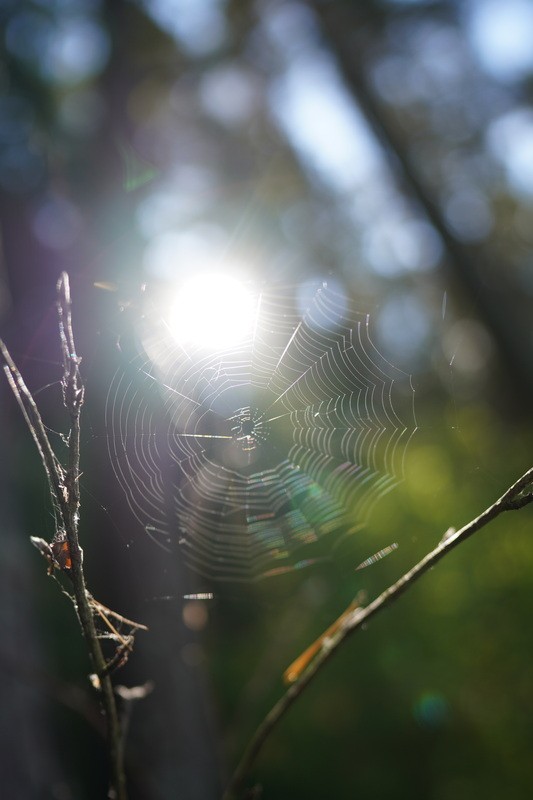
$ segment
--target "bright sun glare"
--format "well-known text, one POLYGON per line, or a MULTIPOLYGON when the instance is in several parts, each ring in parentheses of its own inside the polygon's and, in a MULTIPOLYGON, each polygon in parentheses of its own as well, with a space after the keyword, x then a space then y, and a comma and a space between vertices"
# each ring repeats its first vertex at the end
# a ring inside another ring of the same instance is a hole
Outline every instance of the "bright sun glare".
POLYGON ((179 342, 214 349, 221 349, 233 346, 244 340, 251 333, 256 304, 250 291, 238 280, 232 276, 215 273, 203 273, 192 278, 181 286, 172 307, 170 323, 173 334, 179 342))

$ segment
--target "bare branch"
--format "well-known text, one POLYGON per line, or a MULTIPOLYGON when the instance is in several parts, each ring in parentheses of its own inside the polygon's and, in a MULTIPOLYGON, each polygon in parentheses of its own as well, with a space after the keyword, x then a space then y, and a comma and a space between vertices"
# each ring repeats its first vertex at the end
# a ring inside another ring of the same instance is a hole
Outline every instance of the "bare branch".
POLYGON ((437 546, 410 570, 377 597, 374 601, 364 608, 360 607, 342 616, 342 622, 332 637, 325 639, 322 648, 310 665, 273 707, 259 726, 244 753, 227 787, 223 800, 228 800, 238 796, 241 792, 250 769, 260 751, 277 724, 326 662, 338 649, 350 634, 361 627, 380 611, 392 603, 451 550, 505 511, 518 509, 533 501, 533 468, 531 468, 506 491, 500 498, 477 517, 455 533, 451 528, 437 546))
POLYGON ((68 275, 63 272, 57 284, 57 303, 60 339, 63 361, 62 387, 64 404, 70 416, 71 426, 68 442, 68 461, 65 479, 67 509, 66 510, 65 531, 71 558, 71 575, 80 622, 88 645, 97 679, 97 683, 102 692, 102 702, 105 712, 115 795, 118 800, 126 800, 126 786, 125 782, 123 744, 113 688, 95 626, 90 596, 86 588, 83 570, 83 556, 78 537, 78 527, 80 496, 79 482, 80 468, 80 416, 84 395, 79 370, 80 360, 76 353, 72 327, 70 289, 68 275))
POLYGON ((64 525, 67 509, 65 487, 65 473, 51 446, 48 436, 38 409, 31 393, 27 387, 7 348, 2 340, 0 340, 0 358, 8 381, 39 452, 48 481, 54 507, 58 509, 61 517, 61 524, 64 525))
MULTIPOLYGON (((101 699, 106 719, 108 744, 112 771, 112 787, 110 795, 119 800, 127 800, 123 759, 123 742, 112 683, 108 674, 109 668, 102 651, 95 624, 91 597, 86 588, 83 566, 83 552, 79 544, 78 529, 80 498, 80 417, 84 396, 72 327, 70 290, 68 276, 64 272, 57 283, 59 328, 63 365, 62 388, 64 405, 69 414, 71 425, 68 441, 68 452, 66 468, 61 464, 53 451, 36 404, 3 342, 0 341, 0 358, 9 383, 38 449, 48 480, 52 502, 59 514, 58 525, 53 541, 50 545, 37 537, 32 537, 32 542, 48 560, 51 573, 58 565, 72 580, 76 609, 90 655, 96 678, 93 682, 101 689, 101 699)), ((128 639, 120 656, 126 658, 132 642, 128 639)))

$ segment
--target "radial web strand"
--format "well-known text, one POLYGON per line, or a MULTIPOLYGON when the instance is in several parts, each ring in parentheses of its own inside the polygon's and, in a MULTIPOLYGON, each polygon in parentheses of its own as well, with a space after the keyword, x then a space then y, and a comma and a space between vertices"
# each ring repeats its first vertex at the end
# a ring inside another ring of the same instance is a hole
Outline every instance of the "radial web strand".
POLYGON ((332 546, 362 528, 374 503, 400 480, 406 447, 416 427, 413 410, 413 392, 410 377, 389 363, 371 342, 368 316, 359 313, 344 295, 322 284, 301 313, 296 291, 286 286, 263 287, 255 302, 255 319, 248 335, 236 345, 219 349, 177 342, 163 316, 147 308, 143 316, 139 353, 118 368, 109 390, 106 412, 109 454, 117 478, 136 518, 151 537, 166 548, 180 547, 188 564, 199 573, 214 580, 250 580, 287 571, 308 564, 313 545, 325 537, 332 546))

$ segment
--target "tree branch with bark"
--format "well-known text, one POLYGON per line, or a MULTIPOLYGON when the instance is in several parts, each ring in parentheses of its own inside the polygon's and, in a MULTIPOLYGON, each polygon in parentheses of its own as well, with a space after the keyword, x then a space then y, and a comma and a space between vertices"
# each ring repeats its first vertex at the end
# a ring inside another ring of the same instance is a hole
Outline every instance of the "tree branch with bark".
MULTIPOLYGON (((280 721, 318 673, 353 633, 363 626, 378 613, 394 602, 421 577, 452 550, 504 512, 521 509, 533 501, 533 467, 525 472, 502 496, 475 518, 458 530, 451 528, 444 534, 437 546, 398 580, 363 608, 359 597, 355 600, 333 625, 328 628, 315 657, 268 713, 257 729, 246 749, 226 789, 223 800, 231 800, 241 795, 251 768, 260 752, 280 721)), ((291 674, 288 669, 286 676, 291 680, 291 674)))
POLYGON ((72 599, 88 649, 92 667, 91 684, 98 689, 106 724, 108 749, 111 768, 111 782, 109 797, 118 800, 127 800, 126 781, 124 767, 124 743, 114 690, 109 672, 123 664, 132 648, 135 632, 146 627, 125 618, 97 602, 87 590, 83 566, 83 553, 78 536, 80 499, 80 418, 84 400, 84 391, 79 368, 81 360, 77 355, 72 326, 70 289, 68 275, 64 272, 57 283, 57 307, 63 370, 61 382, 63 403, 70 419, 70 429, 67 439, 67 456, 65 466, 55 454, 36 403, 4 343, 0 339, 0 360, 9 384, 36 445, 45 471, 56 522, 54 537, 50 543, 38 537, 31 537, 32 542, 47 560, 49 575, 58 570, 69 577, 72 587, 72 599), (105 658, 101 644, 101 634, 97 631, 96 619, 103 624, 117 648, 110 659, 105 658), (123 626, 129 630, 124 636, 116 629, 123 626))

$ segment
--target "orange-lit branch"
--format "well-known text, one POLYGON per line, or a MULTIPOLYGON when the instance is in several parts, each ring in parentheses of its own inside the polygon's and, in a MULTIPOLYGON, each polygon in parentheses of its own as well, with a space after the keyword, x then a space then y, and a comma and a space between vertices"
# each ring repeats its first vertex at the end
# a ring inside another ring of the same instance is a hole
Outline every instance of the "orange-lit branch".
POLYGON ((283 680, 285 684, 290 684, 295 682, 317 654, 326 644, 330 640, 334 637, 341 627, 346 618, 354 611, 361 606, 363 600, 363 596, 357 596, 343 612, 308 648, 295 659, 283 674, 283 680))
POLYGON ((526 471, 522 477, 506 490, 502 496, 478 516, 455 532, 448 530, 437 546, 398 580, 367 605, 354 613, 346 610, 318 641, 318 647, 309 658, 307 650, 285 673, 290 674, 293 682, 283 695, 268 713, 254 734, 235 771, 223 796, 223 800, 233 800, 241 791, 251 766, 274 728, 320 670, 352 633, 361 628, 380 611, 390 605, 422 576, 439 562, 446 554, 504 512, 519 509, 533 502, 533 467, 526 471), (329 634, 331 646, 323 647, 329 634), (301 667, 300 660, 307 664, 308 668, 301 667), (301 677, 293 677, 295 670, 301 677))

